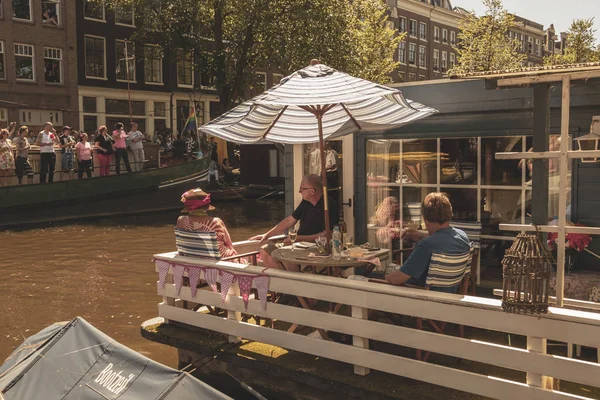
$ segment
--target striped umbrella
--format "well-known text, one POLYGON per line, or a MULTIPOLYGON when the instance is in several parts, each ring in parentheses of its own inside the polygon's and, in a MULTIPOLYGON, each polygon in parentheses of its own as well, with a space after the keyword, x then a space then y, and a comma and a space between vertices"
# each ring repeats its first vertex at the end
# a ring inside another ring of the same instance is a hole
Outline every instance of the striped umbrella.
POLYGON ((384 86, 343 73, 324 65, 310 62, 312 65, 298 71, 281 80, 280 84, 243 103, 201 127, 203 131, 228 141, 245 144, 264 141, 287 144, 319 143, 321 156, 321 171, 324 188, 325 223, 328 239, 330 235, 324 144, 324 139, 331 139, 359 131, 365 132, 380 131, 410 123, 437 112, 437 110, 403 98, 400 90, 384 86))

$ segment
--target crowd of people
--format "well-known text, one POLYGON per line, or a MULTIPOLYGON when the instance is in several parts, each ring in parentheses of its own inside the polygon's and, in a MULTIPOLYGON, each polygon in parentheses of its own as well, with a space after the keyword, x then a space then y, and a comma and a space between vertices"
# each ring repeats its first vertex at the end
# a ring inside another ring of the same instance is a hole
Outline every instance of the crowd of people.
POLYGON ((61 152, 61 180, 66 174, 69 180, 73 178, 75 157, 77 161, 77 174, 79 179, 92 176, 93 156, 96 155, 100 169, 100 176, 108 176, 110 172, 110 166, 114 157, 116 174, 120 174, 122 161, 128 173, 142 170, 145 159, 143 143, 146 138, 144 134, 139 131, 138 123, 132 122, 130 130, 126 131, 123 123, 117 123, 111 134, 106 126, 100 126, 96 132, 89 137, 87 133, 75 131, 70 126, 64 126, 60 135, 56 132, 51 122, 46 122, 43 130, 36 134, 26 126, 21 126, 17 132, 16 123, 12 122, 7 129, 0 130, 0 186, 6 186, 10 183, 12 176, 16 176, 19 184, 23 184, 23 178, 27 176, 27 183, 33 183, 34 172, 29 159, 29 152, 33 145, 38 146, 40 155, 40 183, 53 182, 56 162, 56 154, 57 150, 61 152), (129 158, 129 150, 133 158, 131 164, 129 158))

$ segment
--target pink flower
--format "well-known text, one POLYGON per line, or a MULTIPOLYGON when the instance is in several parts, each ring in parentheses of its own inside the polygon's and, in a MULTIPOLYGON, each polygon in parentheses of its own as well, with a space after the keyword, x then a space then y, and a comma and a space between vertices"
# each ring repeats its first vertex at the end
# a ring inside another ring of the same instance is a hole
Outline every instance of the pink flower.
MULTIPOLYGON (((580 252, 588 247, 592 240, 591 236, 587 234, 573 233, 568 233, 566 236, 566 247, 569 248, 574 249, 580 252)), ((556 239, 558 238, 558 234, 552 232, 548 234, 548 245, 554 248, 556 247, 556 239)), ((580 224, 576 224, 576 226, 584 226, 580 224)))

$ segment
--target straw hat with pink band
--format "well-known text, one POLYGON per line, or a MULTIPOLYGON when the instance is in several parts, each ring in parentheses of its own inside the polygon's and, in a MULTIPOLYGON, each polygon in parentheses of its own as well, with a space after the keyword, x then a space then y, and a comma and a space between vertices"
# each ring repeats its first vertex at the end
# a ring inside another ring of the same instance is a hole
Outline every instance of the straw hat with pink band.
POLYGON ((190 213, 200 211, 211 211, 215 209, 215 207, 211 205, 210 194, 206 193, 201 189, 194 189, 184 192, 181 198, 181 202, 184 203, 184 207, 181 212, 185 212, 190 213))

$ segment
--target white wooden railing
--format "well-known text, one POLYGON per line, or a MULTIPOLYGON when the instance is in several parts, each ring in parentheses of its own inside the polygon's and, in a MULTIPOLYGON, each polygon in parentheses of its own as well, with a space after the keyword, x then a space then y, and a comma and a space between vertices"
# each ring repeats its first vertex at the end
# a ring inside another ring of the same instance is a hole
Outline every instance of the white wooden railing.
POLYGON ((266 310, 262 310, 259 301, 251 298, 246 312, 237 285, 233 285, 222 307, 219 293, 200 289, 193 300, 189 287, 183 286, 178 296, 173 283, 168 283, 157 292, 164 298, 159 307, 159 315, 167 321, 174 321, 226 334, 234 341, 244 338, 352 364, 356 374, 365 375, 372 369, 493 398, 504 399, 551 399, 584 398, 563 392, 548 389, 548 377, 600 388, 600 364, 545 354, 546 339, 600 348, 600 314, 554 307, 550 307, 548 314, 537 316, 508 314, 502 311, 500 300, 447 294, 318 275, 289 272, 227 262, 218 262, 182 257, 173 252, 154 256, 158 260, 251 275, 263 274, 270 277, 270 291, 348 305, 351 310, 350 316, 336 314, 273 303, 268 303, 266 310), (527 350, 483 341, 446 335, 368 320, 367 309, 418 317, 513 334, 527 336, 527 350), (515 370, 527 372, 527 382, 518 382, 376 351, 369 350, 369 339, 446 355, 515 370), (240 321, 242 313, 345 334, 353 336, 353 345, 341 344, 240 321), (197 304, 219 307, 227 310, 227 318, 191 310, 197 304), (184 301, 188 303, 188 308, 183 307, 184 301))

